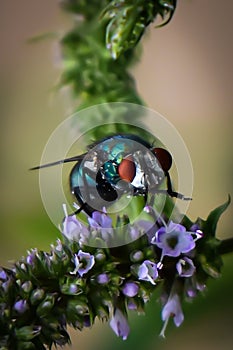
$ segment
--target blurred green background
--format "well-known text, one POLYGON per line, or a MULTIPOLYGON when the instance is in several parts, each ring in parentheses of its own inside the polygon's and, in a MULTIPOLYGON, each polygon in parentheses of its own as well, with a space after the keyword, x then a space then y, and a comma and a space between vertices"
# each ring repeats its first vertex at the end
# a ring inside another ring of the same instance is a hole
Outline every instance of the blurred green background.
MULTIPOLYGON (((169 25, 160 29, 155 29, 153 25, 143 39, 143 53, 141 61, 133 71, 139 92, 150 107, 156 110, 171 121, 183 137, 190 152, 194 168, 194 192, 188 215, 194 219, 198 216, 205 218, 212 209, 225 201, 229 192, 233 195, 232 175, 233 75, 232 63, 233 59, 233 4, 231 0, 184 0, 178 2, 177 12, 169 25)), ((62 68, 56 39, 48 39, 35 44, 27 44, 28 38, 47 32, 56 32, 58 36, 63 35, 73 23, 71 17, 60 10, 57 0, 33 0, 1 0, 0 5, 0 109, 1 170, 0 175, 1 197, 1 227, 0 264, 7 266, 26 253, 27 249, 35 247, 49 251, 49 245, 56 240, 58 232, 48 218, 41 202, 38 180, 38 174, 29 172, 28 168, 39 163, 44 146, 54 128, 72 112, 72 102, 66 89, 58 92, 54 89, 62 68)), ((160 308, 155 295, 153 301, 148 305, 146 316, 130 316, 131 332, 128 341, 124 342, 116 337, 106 324, 97 323, 91 330, 87 329, 83 333, 71 331, 73 345, 70 349, 88 350, 93 348, 110 349, 143 349, 148 350, 187 349, 232 349, 233 339, 232 324, 233 302, 233 254, 224 258, 225 265, 222 278, 217 281, 210 281, 206 295, 185 306, 185 323, 178 329, 170 325, 167 334, 167 341, 161 341, 158 336, 161 327, 160 308)), ((233 237, 232 205, 219 223, 218 234, 219 238, 233 237)))

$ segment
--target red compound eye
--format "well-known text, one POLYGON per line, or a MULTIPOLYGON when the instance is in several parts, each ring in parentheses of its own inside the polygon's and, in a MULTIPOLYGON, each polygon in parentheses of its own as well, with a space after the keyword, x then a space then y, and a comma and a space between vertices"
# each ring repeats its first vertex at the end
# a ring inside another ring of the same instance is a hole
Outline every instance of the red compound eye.
POLYGON ((132 182, 135 176, 136 172, 136 167, 134 162, 132 156, 129 156, 123 159, 118 167, 118 173, 121 179, 126 181, 128 182, 132 182))
POLYGON ((162 148, 155 148, 151 151, 154 153, 162 168, 165 172, 169 171, 170 167, 171 169, 172 161, 172 157, 170 153, 166 150, 162 148))

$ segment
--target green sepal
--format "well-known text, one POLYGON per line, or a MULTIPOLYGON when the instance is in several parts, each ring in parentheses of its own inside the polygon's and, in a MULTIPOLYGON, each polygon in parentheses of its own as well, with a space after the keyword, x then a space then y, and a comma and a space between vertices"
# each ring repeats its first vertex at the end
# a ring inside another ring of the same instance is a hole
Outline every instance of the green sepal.
POLYGON ((38 316, 43 318, 44 317, 48 316, 51 312, 54 306, 56 298, 55 299, 55 295, 50 294, 48 295, 47 295, 45 299, 39 304, 36 311, 38 316))
POLYGON ((34 289, 31 294, 30 299, 31 304, 34 305, 38 304, 39 302, 43 300, 45 293, 45 291, 41 288, 36 288, 38 289, 34 289))
POLYGON ((23 292, 24 290, 25 295, 29 294, 32 290, 33 289, 33 285, 32 285, 31 281, 25 281, 21 286, 23 292))
POLYGON ((17 350, 37 350, 37 349, 33 343, 31 342, 19 342, 21 343, 17 344, 17 350))
POLYGON ((84 296, 77 296, 75 297, 70 297, 67 299, 66 306, 66 312, 67 322, 77 328, 82 328, 84 327, 83 322, 84 324, 84 316, 86 315, 90 316, 91 314, 89 306, 87 302, 87 298, 84 296))
POLYGON ((31 340, 40 334, 41 330, 41 327, 39 326, 32 325, 30 326, 25 326, 20 328, 16 328, 15 331, 16 338, 19 340, 24 341, 26 342, 31 340))

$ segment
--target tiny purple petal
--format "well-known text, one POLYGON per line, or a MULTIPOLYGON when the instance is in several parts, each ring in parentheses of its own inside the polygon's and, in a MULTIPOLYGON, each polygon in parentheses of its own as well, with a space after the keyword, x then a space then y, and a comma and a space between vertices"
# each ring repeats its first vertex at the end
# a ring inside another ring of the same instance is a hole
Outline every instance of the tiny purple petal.
POLYGON ((138 292, 139 288, 137 284, 133 282, 126 282, 123 287, 122 291, 125 296, 132 297, 136 296, 138 292))
POLYGON ((0 279, 4 281, 7 280, 8 277, 5 271, 3 270, 1 270, 0 273, 0 279))
POLYGON ((202 292, 206 289, 206 285, 204 283, 196 282, 196 286, 197 290, 202 292))
POLYGON ((76 294, 78 290, 78 286, 75 284, 71 284, 69 288, 69 292, 72 294, 76 294))
POLYGON ((195 270, 195 267, 192 260, 187 257, 183 257, 185 258, 180 259, 176 265, 176 267, 178 274, 182 277, 190 277, 194 274, 195 270))
POLYGON ((28 254, 26 258, 26 260, 27 264, 32 265, 33 265, 36 259, 37 249, 32 249, 28 254))
POLYGON ((164 306, 162 312, 162 319, 165 323, 171 317, 173 317, 173 320, 176 326, 179 327, 183 321, 184 320, 184 316, 181 307, 180 300, 177 294, 174 294, 170 296, 167 302, 164 306))
POLYGON ((190 231, 194 232, 200 229, 200 226, 199 225, 195 223, 196 224, 194 224, 190 227, 190 231))
POLYGON ((61 252, 63 248, 62 243, 60 239, 57 239, 57 241, 55 247, 54 247, 56 251, 61 252))
POLYGON ((78 254, 75 254, 74 258, 75 268, 73 272, 70 273, 75 274, 78 272, 81 277, 89 271, 93 266, 95 262, 95 260, 94 256, 81 250, 79 250, 78 254))
POLYGON ((98 211, 94 211, 92 215, 92 218, 88 218, 88 221, 91 227, 96 228, 112 228, 112 220, 106 213, 102 213, 98 211))
POLYGON ((81 234, 85 236, 86 234, 87 236, 88 231, 87 227, 78 220, 77 219, 75 215, 71 215, 73 216, 66 216, 63 222, 63 227, 62 232, 64 236, 70 240, 72 240, 79 241, 81 234))
POLYGON ((128 310, 137 310, 137 306, 133 299, 129 299, 128 304, 127 303, 128 310))
POLYGON ((205 289, 206 285, 197 281, 195 275, 194 275, 190 278, 186 279, 185 284, 185 291, 186 295, 190 298, 192 298, 196 297, 196 296, 199 291, 203 291, 205 289))
POLYGON ((119 309, 116 309, 112 318, 110 322, 110 325, 113 330, 117 336, 122 337, 123 340, 126 340, 128 336, 130 329, 126 318, 123 314, 119 309))
POLYGON ((26 300, 20 300, 18 301, 14 304, 14 308, 17 312, 22 313, 23 313, 27 310, 28 306, 26 300))
POLYGON ((192 285, 189 285, 185 287, 187 296, 190 298, 195 298, 197 294, 197 292, 193 287, 192 285))
POLYGON ((138 272, 138 276, 139 280, 143 280, 151 282, 154 286, 155 284, 155 280, 156 280, 158 276, 158 272, 157 267, 155 263, 150 261, 151 260, 145 260, 139 267, 138 272))

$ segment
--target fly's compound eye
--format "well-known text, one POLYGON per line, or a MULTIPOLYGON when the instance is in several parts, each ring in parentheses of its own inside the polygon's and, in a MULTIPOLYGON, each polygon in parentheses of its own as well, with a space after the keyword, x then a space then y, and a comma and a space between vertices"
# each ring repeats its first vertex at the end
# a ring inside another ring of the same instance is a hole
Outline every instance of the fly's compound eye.
POLYGON ((166 150, 162 148, 154 148, 152 151, 155 155, 157 159, 160 164, 161 167, 164 172, 168 172, 170 170, 172 163, 172 157, 170 153, 166 150))
POLYGON ((121 162, 118 167, 118 174, 121 179, 126 181, 127 182, 132 182, 136 174, 136 166, 133 160, 132 156, 129 155, 128 157, 124 158, 121 162))

